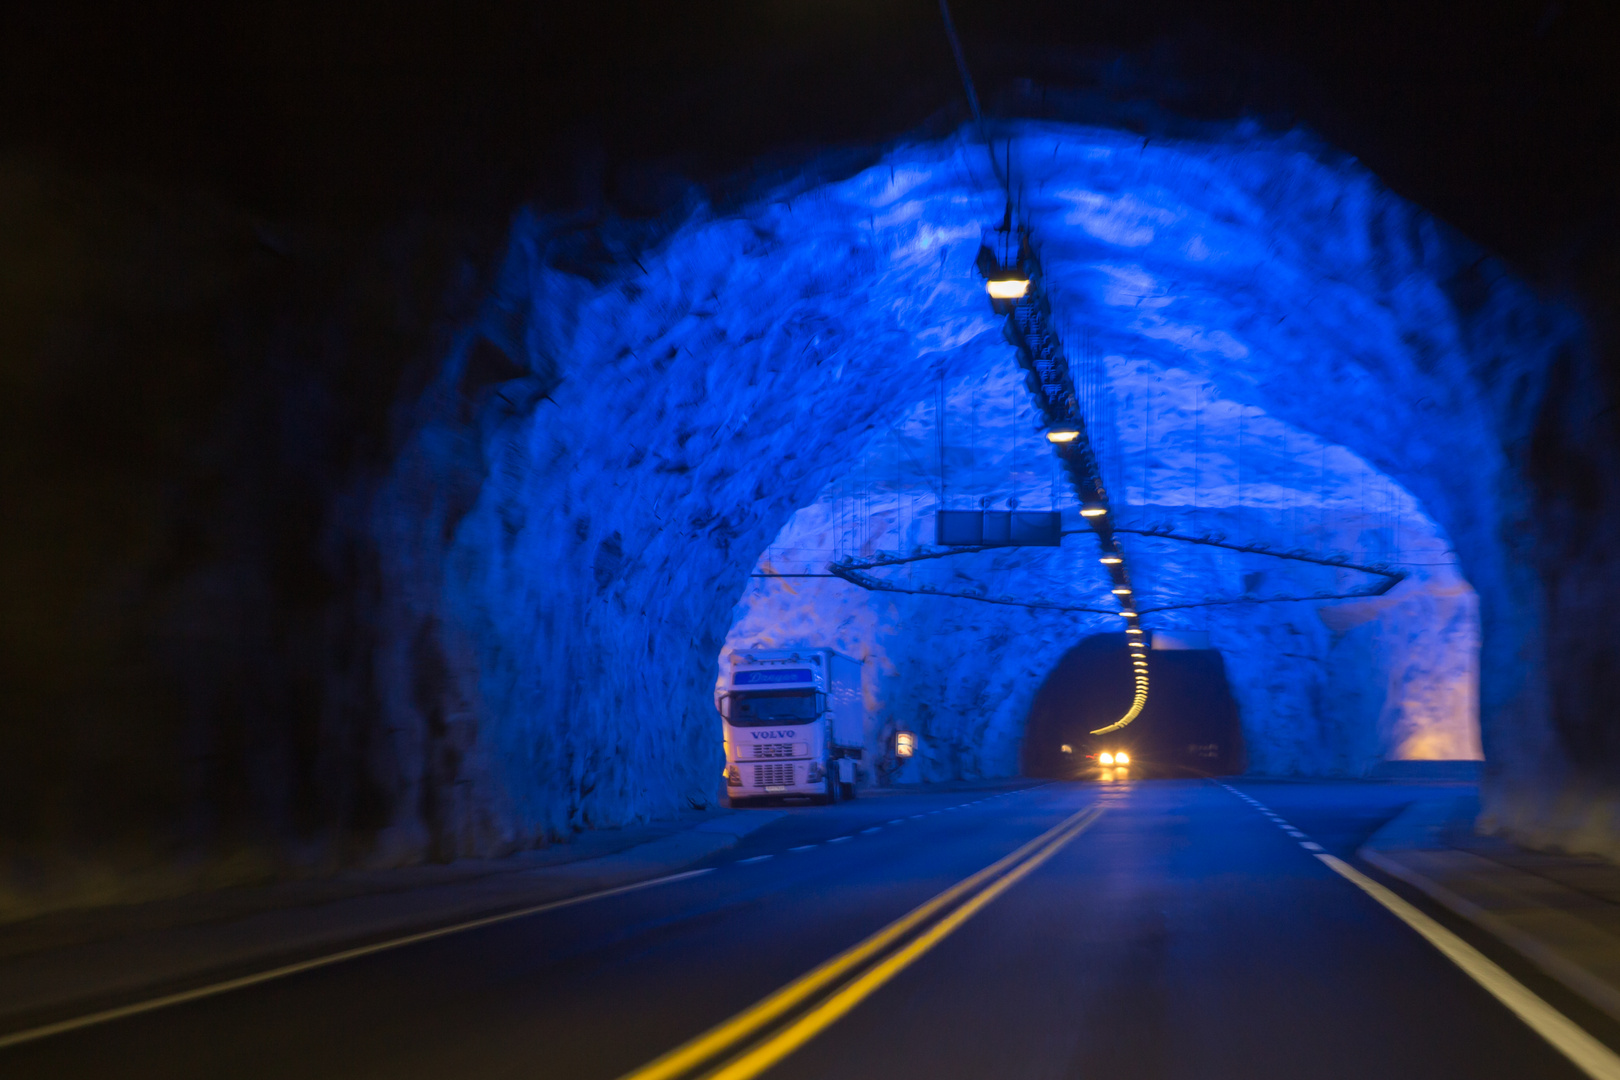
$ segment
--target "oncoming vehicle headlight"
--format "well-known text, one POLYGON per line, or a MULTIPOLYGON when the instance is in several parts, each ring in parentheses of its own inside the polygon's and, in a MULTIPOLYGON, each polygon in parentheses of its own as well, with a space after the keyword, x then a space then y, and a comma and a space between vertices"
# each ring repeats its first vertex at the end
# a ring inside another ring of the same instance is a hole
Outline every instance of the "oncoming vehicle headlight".
POLYGON ((1111 765, 1115 763, 1115 756, 1109 752, 1105 751, 1098 755, 1099 763, 1103 765, 1111 765))
POLYGON ((1114 756, 1114 763, 1120 765, 1124 765, 1130 763, 1130 756, 1124 751, 1119 751, 1114 756))

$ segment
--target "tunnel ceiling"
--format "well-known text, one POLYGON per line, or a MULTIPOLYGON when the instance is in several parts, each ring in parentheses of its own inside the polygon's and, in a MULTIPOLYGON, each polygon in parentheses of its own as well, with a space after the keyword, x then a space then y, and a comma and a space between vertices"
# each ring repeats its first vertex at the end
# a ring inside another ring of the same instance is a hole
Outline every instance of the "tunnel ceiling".
MULTIPOLYGON (((980 229, 1003 211, 971 138, 935 5, 489 8, 174 5, 127 14, 68 2, 6 24, 0 215, 6 303, 8 519, 6 682, 18 707, 1 760, 17 830, 0 906, 75 902, 125 864, 154 870, 141 894, 313 868, 494 854, 713 800, 713 658, 749 624, 750 570, 816 513, 925 418, 943 373, 950 398, 989 392, 1006 355, 971 268, 980 229)), ((982 6, 962 0, 956 15, 992 117, 994 138, 1010 144, 1022 211, 1042 247, 1070 356, 1092 358, 1119 399, 1112 484, 1143 514, 1186 515, 1185 390, 1236 418, 1282 438, 1270 489, 1244 481, 1198 449, 1193 505, 1229 535, 1299 535, 1301 512, 1339 516, 1332 544, 1364 551, 1358 476, 1411 509, 1409 536, 1456 553, 1455 624, 1437 616, 1443 567, 1380 600, 1431 604, 1409 627, 1468 626, 1476 593, 1484 735, 1493 759, 1485 822, 1529 841, 1608 851, 1619 753, 1607 693, 1612 648, 1584 629, 1609 617, 1620 522, 1611 364, 1616 116, 1609 11, 1591 5, 1407 6, 1374 17, 1335 5, 982 6), (1297 441, 1326 448, 1331 484, 1285 475, 1297 441), (1514 259, 1541 296, 1440 220, 1514 259), (1139 471, 1136 438, 1164 452, 1139 471), (1578 342, 1576 306, 1596 337, 1578 342)), ((942 729, 941 770, 986 770, 1016 740, 1018 687, 1036 683, 1077 626, 1062 614, 963 615, 946 600, 885 609, 856 594, 845 614, 1018 653, 973 681, 942 687, 926 659, 884 646, 895 678, 935 686, 932 709, 980 712, 979 728, 942 729)), ((1340 615, 1220 617, 1248 639, 1345 649, 1361 670, 1410 671, 1357 629, 1406 617, 1350 603, 1340 615)), ((1301 712, 1258 734, 1279 768, 1349 768, 1422 735, 1383 715, 1366 745, 1307 730, 1301 712)), ((1260 560, 1138 539, 1145 584, 1179 597, 1263 571, 1260 560)), ((997 564, 987 574, 1036 573, 1040 589, 1084 591, 1049 563, 997 564)), ((1239 695, 1277 682, 1258 668, 1233 675, 1239 695)))
MULTIPOLYGON (((485 443, 492 480, 456 531, 443 586, 464 611, 478 682, 461 693, 500 717, 566 716, 567 739, 540 739, 529 720, 496 727, 487 766, 519 792, 529 774, 562 766, 554 755, 594 744, 602 782, 565 814, 636 812, 662 790, 707 787, 699 762, 712 744, 711 667, 691 665, 687 642, 717 657, 751 567, 792 515, 861 461, 945 379, 954 394, 1010 362, 973 267, 982 229, 1004 210, 980 146, 959 136, 901 146, 848 181, 783 191, 727 213, 701 213, 619 279, 600 287, 544 267, 545 224, 518 237, 499 310, 529 308, 526 349, 560 363, 560 381, 533 414, 500 421, 508 407, 490 398, 485 443), (532 597, 553 596, 571 634, 535 633, 532 597), (626 744, 625 724, 669 732, 689 757, 667 753, 671 736, 626 744), (582 689, 538 679, 537 672, 567 670, 582 689), (668 712, 671 685, 684 687, 680 716, 668 712)), ((1041 249, 1066 340, 1084 343, 1125 390, 1138 370, 1164 370, 1156 386, 1209 386, 1211 431, 1255 422, 1251 465, 1274 469, 1240 503, 1211 446, 1211 514, 1324 504, 1338 516, 1365 507, 1370 484, 1411 514, 1414 546, 1455 547, 1466 579, 1511 620, 1513 562, 1495 526, 1519 496, 1503 462, 1536 406, 1515 381, 1577 332, 1571 317, 1538 301, 1464 241, 1384 190, 1363 169, 1301 135, 1274 137, 1239 125, 1202 140, 1148 142, 1107 130, 1028 122, 1006 128, 1021 207, 1041 249), (1286 486, 1289 433, 1331 453, 1356 495, 1286 486)), ((1331 735, 1296 684, 1296 708, 1265 711, 1279 769, 1351 771, 1423 736, 1379 715, 1359 745, 1331 735)), ((997 711, 957 738, 950 769, 992 743, 1012 747, 1016 694, 1005 688, 1041 674, 995 673, 997 711)), ((1451 615, 1414 621, 1404 647, 1421 648, 1419 625, 1452 635, 1466 655, 1472 616, 1454 578, 1451 615)), ((1185 450, 1165 439, 1161 499, 1185 499, 1185 450)), ((1129 491, 1134 437, 1126 410, 1115 469, 1129 491)), ((1016 635, 990 633, 1028 668, 1045 662, 1016 635)), ((1314 650, 1372 614, 1333 627, 1316 619, 1314 650)), ((1367 548, 1366 528, 1340 520, 1344 546, 1367 548)), ((1286 684, 1286 662, 1239 685, 1286 684)), ((1467 682, 1469 663, 1454 662, 1437 682, 1467 682)), ((1073 623, 1028 632, 1071 643, 1073 623)), ((1468 752, 1463 734, 1428 753, 1468 752)), ((1282 658, 1289 643, 1278 639, 1257 655, 1282 658)))
MULTIPOLYGON (((1244 705, 1256 771, 1359 774, 1386 758, 1477 758, 1477 611, 1443 535, 1407 492, 1353 454, 1217 395, 1180 372, 1116 356, 1091 360, 1108 385, 1091 412, 1143 624, 1150 632, 1196 630, 1223 652, 1244 705), (1390 577, 1285 556, 1390 566, 1402 578, 1392 591, 1390 577)), ((920 764, 944 778, 1011 772, 1040 675, 1077 639, 1121 631, 1099 549, 1037 424, 1030 397, 1004 343, 992 339, 982 353, 983 367, 951 384, 943 400, 946 502, 957 509, 1061 509, 1069 532, 1064 548, 1004 549, 881 565, 872 571, 889 591, 864 592, 827 571, 842 559, 901 559, 935 552, 932 511, 941 504, 941 402, 937 392, 869 444, 866 453, 789 521, 761 557, 723 650, 829 643, 872 663, 873 753, 896 728, 925 735, 920 764)))

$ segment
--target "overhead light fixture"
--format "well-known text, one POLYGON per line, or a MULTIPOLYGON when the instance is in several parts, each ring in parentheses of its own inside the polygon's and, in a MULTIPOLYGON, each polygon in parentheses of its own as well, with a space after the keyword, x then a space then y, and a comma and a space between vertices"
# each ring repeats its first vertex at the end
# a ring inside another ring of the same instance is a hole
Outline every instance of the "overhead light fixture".
POLYGON ((1123 618, 1130 619, 1138 618, 1138 613, 1127 610, 1119 612, 1123 618))
POLYGON ((1061 420, 1050 423, 1046 426, 1045 434, 1048 441, 1055 444, 1066 444, 1074 442, 1079 438, 1083 430, 1083 424, 1077 419, 1070 416, 1061 420))
POLYGON ((1105 565, 1118 565, 1123 563, 1122 557, 1114 554, 1105 554, 1100 558, 1100 562, 1105 565))
POLYGON ((1131 588, 1124 586, 1114 587, 1111 591, 1113 594, 1121 596, 1130 595, 1132 592, 1131 588))
POLYGON ((986 287, 993 311, 997 314, 1008 315, 1012 314, 1020 301, 1027 296, 1031 282, 1017 267, 1002 267, 992 273, 986 280, 986 287))
POLYGON ((1099 500, 1088 500, 1083 502, 1080 512, 1081 516, 1088 518, 1096 518, 1106 515, 1108 511, 1107 505, 1099 500))
POLYGON ((1139 635, 1143 633, 1140 629, 1136 628, 1130 628, 1126 630, 1127 635, 1139 635))

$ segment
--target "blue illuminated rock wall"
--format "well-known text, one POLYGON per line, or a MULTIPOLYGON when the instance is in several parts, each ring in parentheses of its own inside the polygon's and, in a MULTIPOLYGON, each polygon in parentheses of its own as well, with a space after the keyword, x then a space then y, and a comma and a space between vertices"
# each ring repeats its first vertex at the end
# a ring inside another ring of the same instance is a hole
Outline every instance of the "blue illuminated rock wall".
POLYGON ((546 266, 544 229, 521 230, 488 328, 517 369, 556 372, 547 397, 514 410, 497 382, 481 394, 475 436, 458 417, 459 387, 481 345, 469 334, 422 407, 439 418, 425 424, 373 511, 385 553, 384 624, 392 628, 381 678, 391 697, 396 804, 407 810, 388 832, 380 858, 409 858, 425 846, 456 854, 505 850, 578 829, 633 821, 712 801, 718 789, 720 751, 711 695, 715 656, 753 561, 796 507, 806 503, 890 413, 925 392, 931 369, 895 358, 940 355, 951 361, 983 322, 972 308, 976 284, 965 277, 939 288, 940 246, 927 229, 877 256, 869 211, 888 183, 868 176, 840 192, 816 192, 761 205, 748 219, 700 220, 642 259, 647 271, 595 288, 546 266), (441 480, 459 469, 472 480, 456 505, 441 480))
MULTIPOLYGON (((514 219, 493 290, 455 262, 474 242, 422 222, 348 263, 212 207, 86 211, 70 229, 50 216, 77 197, 53 175, 6 181, 39 252, 124 248, 136 253, 97 280, 32 278, 6 328, 46 342, 12 405, 13 478, 31 492, 13 521, 7 684, 25 721, 7 727, 4 911, 342 867, 499 854, 587 828, 634 822, 716 798, 721 770, 712 691, 726 641, 816 639, 868 656, 875 739, 900 722, 926 730, 924 775, 1000 775, 1013 770, 1030 695, 1063 650, 1105 621, 928 597, 871 595, 825 579, 750 579, 753 570, 823 568, 828 553, 900 549, 924 539, 936 488, 934 401, 947 396, 946 503, 1065 505, 973 266, 982 231, 1005 211, 981 149, 961 135, 900 145, 846 180, 799 179, 736 206, 697 209, 652 240, 600 223, 514 219), (147 218, 193 223, 186 252, 148 259, 147 218)), ((1573 316, 1533 296, 1489 258, 1310 138, 1232 126, 1183 140, 1033 121, 1006 127, 1022 213, 1040 245, 1060 332, 1097 378, 1095 428, 1123 518, 1412 563, 1411 579, 1377 602, 1235 605, 1157 617, 1161 626, 1206 629, 1225 652, 1257 769, 1354 775, 1387 757, 1467 756, 1474 673, 1489 778, 1486 821, 1522 837, 1614 853, 1604 646, 1590 633, 1609 609, 1607 478, 1620 470, 1585 402, 1599 399, 1573 316)), ((1144 595, 1318 592, 1323 570, 1127 537, 1144 595)), ((1058 556, 1008 552, 903 572, 952 587, 1093 597, 1097 567, 1077 537, 1058 556)))
MULTIPOLYGON (((1088 627, 1073 618, 987 612, 967 601, 834 595, 845 586, 805 579, 798 598, 748 605, 730 630, 752 564, 833 482, 873 491, 883 433, 934 399, 942 370, 953 395, 1012 368, 972 266, 981 231, 1003 208, 977 147, 954 141, 906 147, 851 180, 765 199, 722 217, 701 214, 622 274, 595 285, 548 267, 544 226, 521 225, 492 325, 524 327, 504 349, 558 379, 548 398, 515 410, 492 387, 471 446, 428 424, 376 511, 388 552, 390 667, 402 808, 390 850, 408 858, 428 842, 453 852, 492 850, 575 828, 629 821, 713 797, 720 763, 711 694, 724 640, 814 638, 881 654, 872 691, 878 725, 924 720, 935 776, 1008 773, 1034 681, 1088 627), (464 514, 424 518, 414 502, 451 459, 480 462, 464 514)), ((1110 132, 1030 123, 1015 129, 1013 163, 1063 333, 1105 363, 1114 398, 1208 388, 1203 412, 1166 399, 1151 434, 1121 405, 1104 447, 1131 511, 1243 535, 1370 557, 1392 518, 1365 495, 1372 482, 1406 523, 1408 552, 1436 556, 1386 599, 1342 605, 1243 605, 1163 621, 1208 628, 1229 657, 1255 766, 1263 771, 1358 774, 1385 757, 1469 756, 1476 669, 1487 752, 1548 729, 1534 574, 1499 532, 1526 504, 1512 459, 1532 417, 1539 374, 1578 334, 1573 318, 1537 301, 1463 241, 1305 138, 1235 130, 1216 143, 1142 142, 1110 132), (1236 460, 1239 418, 1286 442, 1236 460), (1164 459, 1133 482, 1137 437, 1164 459), (1211 446, 1175 449, 1209 423, 1211 446)), ((1241 591, 1255 561, 1142 543, 1143 589, 1178 594, 1241 591)), ((1266 591, 1319 591, 1322 571, 1296 566, 1263 569, 1266 591)), ((1029 507, 1065 494, 1037 462, 1028 449, 1029 507)), ((1095 569, 1078 565, 1046 574, 1042 588, 1093 589, 1095 569)), ((437 394, 461 380, 475 341, 468 337, 446 365, 437 394)), ((976 497, 986 477, 963 463, 954 496, 976 497)), ((1010 589, 1031 586, 1014 552, 999 572, 1010 589)), ((904 526, 917 538, 925 500, 912 497, 904 526)))
MULTIPOLYGON (((1384 760, 1477 758, 1478 605, 1443 537, 1409 494, 1355 455, 1214 394, 1212 388, 1150 363, 1108 356, 1089 361, 1107 380, 1107 401, 1093 425, 1113 462, 1114 516, 1123 531, 1157 525, 1186 537, 1223 536, 1233 543, 1397 567, 1406 578, 1385 595, 1325 602, 1314 597, 1364 590, 1384 580, 1377 575, 1169 539, 1122 533, 1145 628, 1203 631, 1224 654, 1244 723, 1252 772, 1360 776, 1384 760)), ((878 576, 917 593, 867 592, 841 579, 768 577, 820 571, 834 558, 929 551, 932 509, 940 503, 939 404, 923 403, 872 443, 863 458, 790 521, 763 556, 724 649, 829 643, 869 660, 870 754, 878 756, 897 727, 923 734, 920 777, 1004 776, 1017 770, 1023 718, 1042 678, 1063 652, 1086 635, 1120 631, 1118 618, 1016 606, 1019 599, 1111 610, 1108 579, 1038 429, 1016 369, 992 348, 986 369, 954 384, 944 400, 946 500, 954 506, 1068 510, 1066 547, 972 553, 884 568, 878 576), (985 595, 978 601, 939 595, 951 591, 985 595)))

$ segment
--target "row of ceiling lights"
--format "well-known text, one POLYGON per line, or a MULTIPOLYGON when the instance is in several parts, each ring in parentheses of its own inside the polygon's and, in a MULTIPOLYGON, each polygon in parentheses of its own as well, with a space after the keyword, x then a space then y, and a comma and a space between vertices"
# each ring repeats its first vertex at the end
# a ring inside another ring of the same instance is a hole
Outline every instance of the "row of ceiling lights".
POLYGON ((1138 717, 1147 702, 1148 666, 1144 633, 1139 624, 1123 552, 1108 521, 1109 507, 1078 409, 1078 400, 1055 334, 1043 325, 1047 309, 1039 290, 1039 265, 1024 229, 1017 230, 1017 257, 1008 259, 1013 233, 1010 208, 1007 221, 1000 230, 1002 251, 1000 257, 988 243, 981 248, 978 262, 994 312, 1009 317, 1027 367, 1040 378, 1038 395, 1047 418, 1046 437, 1067 466, 1081 496, 1081 515, 1089 521, 1103 549, 1100 562, 1107 567, 1114 583, 1111 591, 1119 602, 1134 671, 1135 689, 1131 707, 1116 723, 1091 732, 1098 735, 1120 729, 1138 717), (1039 339, 1039 347, 1030 346, 1031 335, 1039 339), (1055 396, 1047 387, 1059 390, 1055 396))

